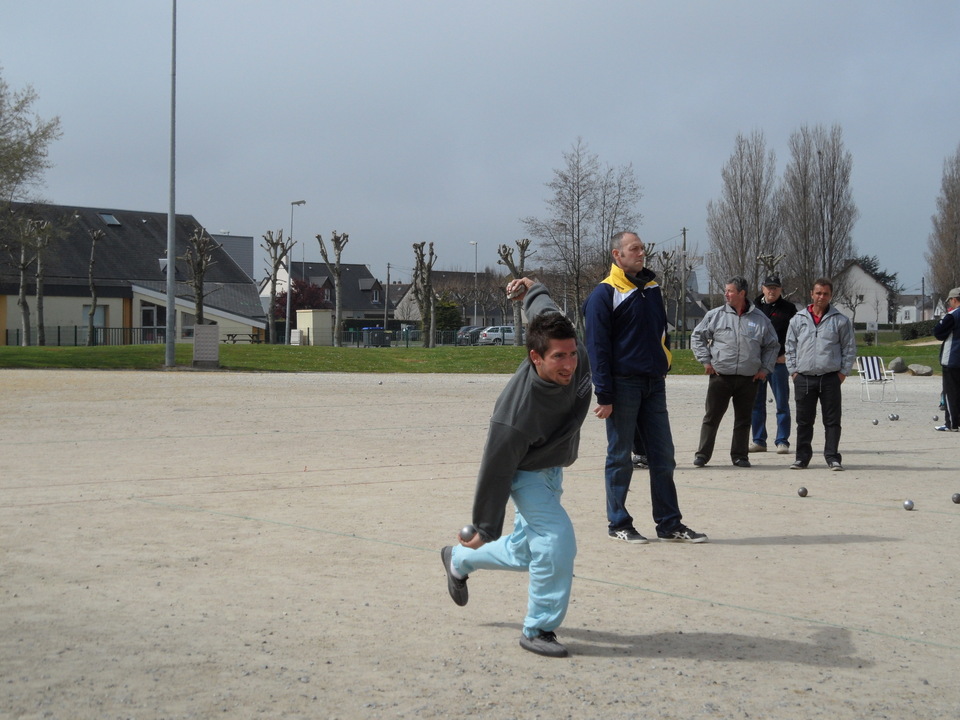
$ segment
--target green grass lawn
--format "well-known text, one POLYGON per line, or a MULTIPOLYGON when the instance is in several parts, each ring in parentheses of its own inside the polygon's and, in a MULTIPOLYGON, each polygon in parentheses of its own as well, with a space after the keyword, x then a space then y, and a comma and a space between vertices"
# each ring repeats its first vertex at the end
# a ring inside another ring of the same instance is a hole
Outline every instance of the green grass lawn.
MULTIPOLYGON (((414 373, 513 373, 525 354, 524 348, 509 346, 455 347, 447 346, 430 349, 417 347, 363 348, 301 347, 297 346, 224 344, 220 346, 221 369, 237 371, 295 372, 414 373)), ((165 349, 163 345, 96 347, 0 347, 0 368, 48 368, 157 370, 164 367, 165 349)), ((892 342, 874 346, 859 346, 858 355, 879 355, 886 362, 901 356, 908 365, 916 363, 930 366, 939 374, 939 345, 924 345, 892 342)), ((672 373, 680 375, 703 374, 702 366, 694 359, 690 350, 675 350, 672 373)), ((193 345, 179 343, 176 347, 177 367, 191 367, 193 345)))

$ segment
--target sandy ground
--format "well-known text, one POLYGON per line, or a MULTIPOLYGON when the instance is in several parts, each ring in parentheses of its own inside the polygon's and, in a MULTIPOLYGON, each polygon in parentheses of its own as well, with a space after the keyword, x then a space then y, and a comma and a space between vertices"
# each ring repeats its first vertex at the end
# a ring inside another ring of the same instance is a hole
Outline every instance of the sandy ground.
MULTIPOLYGON (((614 543, 606 537, 602 473, 605 443, 602 422, 587 417, 579 461, 566 472, 564 501, 577 528, 579 551, 572 605, 559 636, 573 654, 568 660, 543 659, 517 646, 527 589, 524 573, 474 573, 469 606, 458 609, 448 597, 438 551, 468 518, 486 423, 505 376, 304 375, 162 372, 0 371, 0 717, 9 718, 953 718, 960 716, 960 605, 958 599, 960 508, 950 497, 960 490, 960 434, 933 433, 940 379, 899 376, 900 403, 861 403, 855 377, 844 385, 844 473, 827 472, 818 456, 806 471, 786 471, 793 456, 753 455, 754 468, 734 469, 726 453, 731 418, 722 425, 717 456, 705 470, 692 468, 706 382, 703 377, 671 377, 668 395, 678 455, 677 481, 686 522, 712 537, 708 545, 614 543)), ((641 533, 653 535, 644 473, 630 503, 641 533)))

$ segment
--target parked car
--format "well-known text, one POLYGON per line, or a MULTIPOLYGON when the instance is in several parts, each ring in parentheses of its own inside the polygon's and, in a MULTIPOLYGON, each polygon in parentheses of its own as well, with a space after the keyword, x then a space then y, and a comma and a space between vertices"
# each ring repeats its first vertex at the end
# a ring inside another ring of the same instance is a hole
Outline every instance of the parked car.
POLYGON ((512 325, 490 326, 480 331, 477 340, 477 344, 482 345, 500 345, 505 344, 510 345, 514 344, 515 338, 514 329, 512 325))
POLYGON ((476 344, 477 337, 483 328, 479 326, 463 326, 457 331, 456 338, 456 345, 471 345, 476 344))

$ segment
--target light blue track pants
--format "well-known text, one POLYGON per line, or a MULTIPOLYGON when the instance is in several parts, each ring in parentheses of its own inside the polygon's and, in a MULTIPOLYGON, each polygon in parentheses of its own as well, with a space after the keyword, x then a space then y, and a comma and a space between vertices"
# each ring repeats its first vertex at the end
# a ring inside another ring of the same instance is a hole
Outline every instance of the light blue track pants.
POLYGON ((540 630, 553 631, 562 623, 568 607, 572 585, 576 543, 573 526, 568 515, 560 503, 562 492, 562 468, 557 467, 536 471, 517 471, 510 491, 516 507, 513 533, 475 550, 458 545, 453 546, 453 565, 462 575, 483 569, 529 571, 528 607, 523 629, 525 636, 534 637, 540 630))

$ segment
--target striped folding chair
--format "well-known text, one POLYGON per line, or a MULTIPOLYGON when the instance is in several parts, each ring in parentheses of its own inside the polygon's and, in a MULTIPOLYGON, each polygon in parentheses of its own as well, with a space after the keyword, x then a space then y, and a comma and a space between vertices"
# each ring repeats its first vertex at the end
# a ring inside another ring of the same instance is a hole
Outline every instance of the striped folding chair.
POLYGON ((860 380, 860 398, 863 402, 865 393, 867 401, 883 402, 887 384, 892 385, 894 393, 894 403, 899 400, 895 377, 893 372, 885 368, 883 359, 877 356, 863 356, 857 358, 856 367, 860 380), (871 394, 871 387, 875 392, 879 388, 879 397, 875 401, 871 394))

